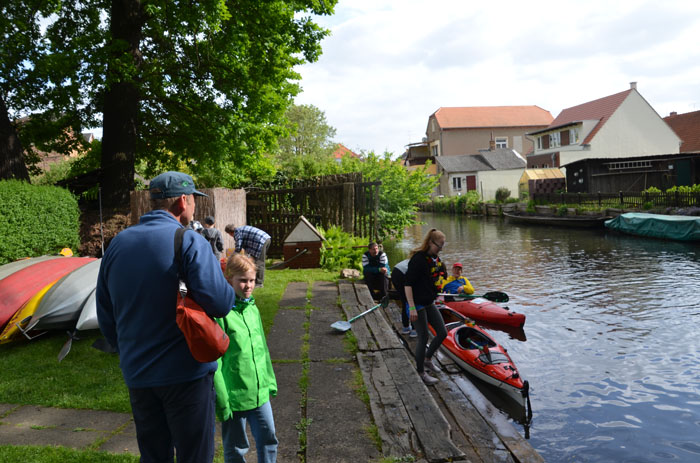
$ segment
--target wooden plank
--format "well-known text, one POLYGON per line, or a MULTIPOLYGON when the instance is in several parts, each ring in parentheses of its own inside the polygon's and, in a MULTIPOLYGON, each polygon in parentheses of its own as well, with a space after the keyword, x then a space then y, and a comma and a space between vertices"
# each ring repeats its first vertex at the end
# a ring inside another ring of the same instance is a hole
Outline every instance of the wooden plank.
POLYGON ((378 352, 357 353, 358 362, 370 400, 370 407, 382 444, 383 453, 385 457, 394 457, 399 458, 416 455, 420 450, 416 435, 411 426, 408 414, 401 399, 395 383, 387 368, 382 355, 378 352))
POLYGON ((382 355, 395 384, 401 385, 399 393, 408 413, 422 448, 428 461, 436 461, 455 460, 466 456, 453 442, 450 437, 451 431, 449 423, 442 413, 431 393, 418 375, 415 369, 408 367, 412 363, 404 349, 382 350, 382 355))
POLYGON ((349 280, 339 280, 339 287, 340 301, 341 305, 349 304, 352 305, 357 305, 358 303, 357 297, 355 293, 355 289, 353 283, 349 280))
POLYGON ((435 389, 444 402, 456 425, 464 434, 469 445, 467 449, 463 448, 470 461, 480 461, 489 462, 498 461, 506 463, 514 461, 508 450, 500 440, 498 436, 490 427, 486 426, 482 417, 464 393, 454 382, 451 377, 443 376, 441 381, 435 385, 435 389))
POLYGON ((388 320, 381 307, 380 307, 365 317, 371 331, 377 343, 379 349, 402 349, 403 347, 398 337, 389 324, 388 320))
POLYGON ((454 379, 455 384, 462 390, 467 397, 480 397, 479 401, 469 399, 485 421, 493 430, 508 449, 513 455, 516 461, 532 463, 537 463, 544 462, 543 457, 538 453, 532 447, 517 431, 501 412, 487 400, 483 396, 479 390, 466 378, 457 376, 454 379))
MULTIPOLYGON (((351 323, 351 329, 353 334, 357 340, 358 349, 361 351, 366 351, 377 350, 377 344, 363 317, 351 323)), ((342 309, 346 315, 346 319, 349 320, 360 313, 365 310, 364 307, 348 304, 343 304, 342 309)))

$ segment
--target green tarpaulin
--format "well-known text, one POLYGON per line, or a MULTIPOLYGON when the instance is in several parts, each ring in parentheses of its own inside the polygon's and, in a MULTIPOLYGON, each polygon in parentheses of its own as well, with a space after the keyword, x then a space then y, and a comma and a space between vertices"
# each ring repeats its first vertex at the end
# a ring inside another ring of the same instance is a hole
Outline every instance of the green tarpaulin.
POLYGON ((659 238, 684 241, 700 241, 700 217, 671 215, 666 215, 643 213, 626 213, 605 222, 605 227, 629 234, 659 238))

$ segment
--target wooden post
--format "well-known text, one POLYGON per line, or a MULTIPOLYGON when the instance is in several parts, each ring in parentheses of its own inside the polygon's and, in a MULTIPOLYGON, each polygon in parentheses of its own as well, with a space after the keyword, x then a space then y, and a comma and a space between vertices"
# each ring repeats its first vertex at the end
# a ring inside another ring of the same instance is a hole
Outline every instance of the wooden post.
POLYGON ((342 229, 347 233, 354 234, 354 218, 355 198, 354 183, 343 183, 342 217, 342 229))

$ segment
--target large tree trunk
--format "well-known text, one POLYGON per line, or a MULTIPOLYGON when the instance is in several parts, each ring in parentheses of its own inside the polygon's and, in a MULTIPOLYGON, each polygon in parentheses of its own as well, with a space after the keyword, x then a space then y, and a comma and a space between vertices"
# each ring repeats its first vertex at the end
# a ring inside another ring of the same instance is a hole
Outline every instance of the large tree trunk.
POLYGON ((0 96, 0 179, 12 179, 12 178, 29 181, 29 174, 24 161, 22 146, 16 131, 10 121, 6 105, 2 96, 0 96))
MULTIPOLYGON (((102 154, 102 172, 101 185, 106 206, 124 206, 129 204, 129 192, 133 188, 135 152, 137 144, 137 124, 140 96, 135 75, 130 79, 116 76, 122 74, 116 67, 117 58, 121 57, 124 50, 119 50, 111 58, 107 73, 107 86, 104 99, 102 154)), ((119 40, 127 42, 127 53, 131 55, 136 69, 140 67, 140 55, 139 48, 141 37, 143 17, 140 0, 112 0, 110 32, 114 43, 119 40)))

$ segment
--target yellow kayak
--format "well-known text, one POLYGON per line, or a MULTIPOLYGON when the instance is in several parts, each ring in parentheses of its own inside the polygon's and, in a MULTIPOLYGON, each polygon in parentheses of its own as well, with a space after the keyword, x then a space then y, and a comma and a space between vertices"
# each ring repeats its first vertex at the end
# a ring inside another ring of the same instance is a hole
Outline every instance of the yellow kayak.
POLYGON ((0 335, 0 344, 8 343, 20 337, 21 333, 17 325, 24 327, 27 325, 40 303, 44 296, 52 286, 60 280, 60 277, 44 287, 27 301, 13 316, 9 321, 0 335))

